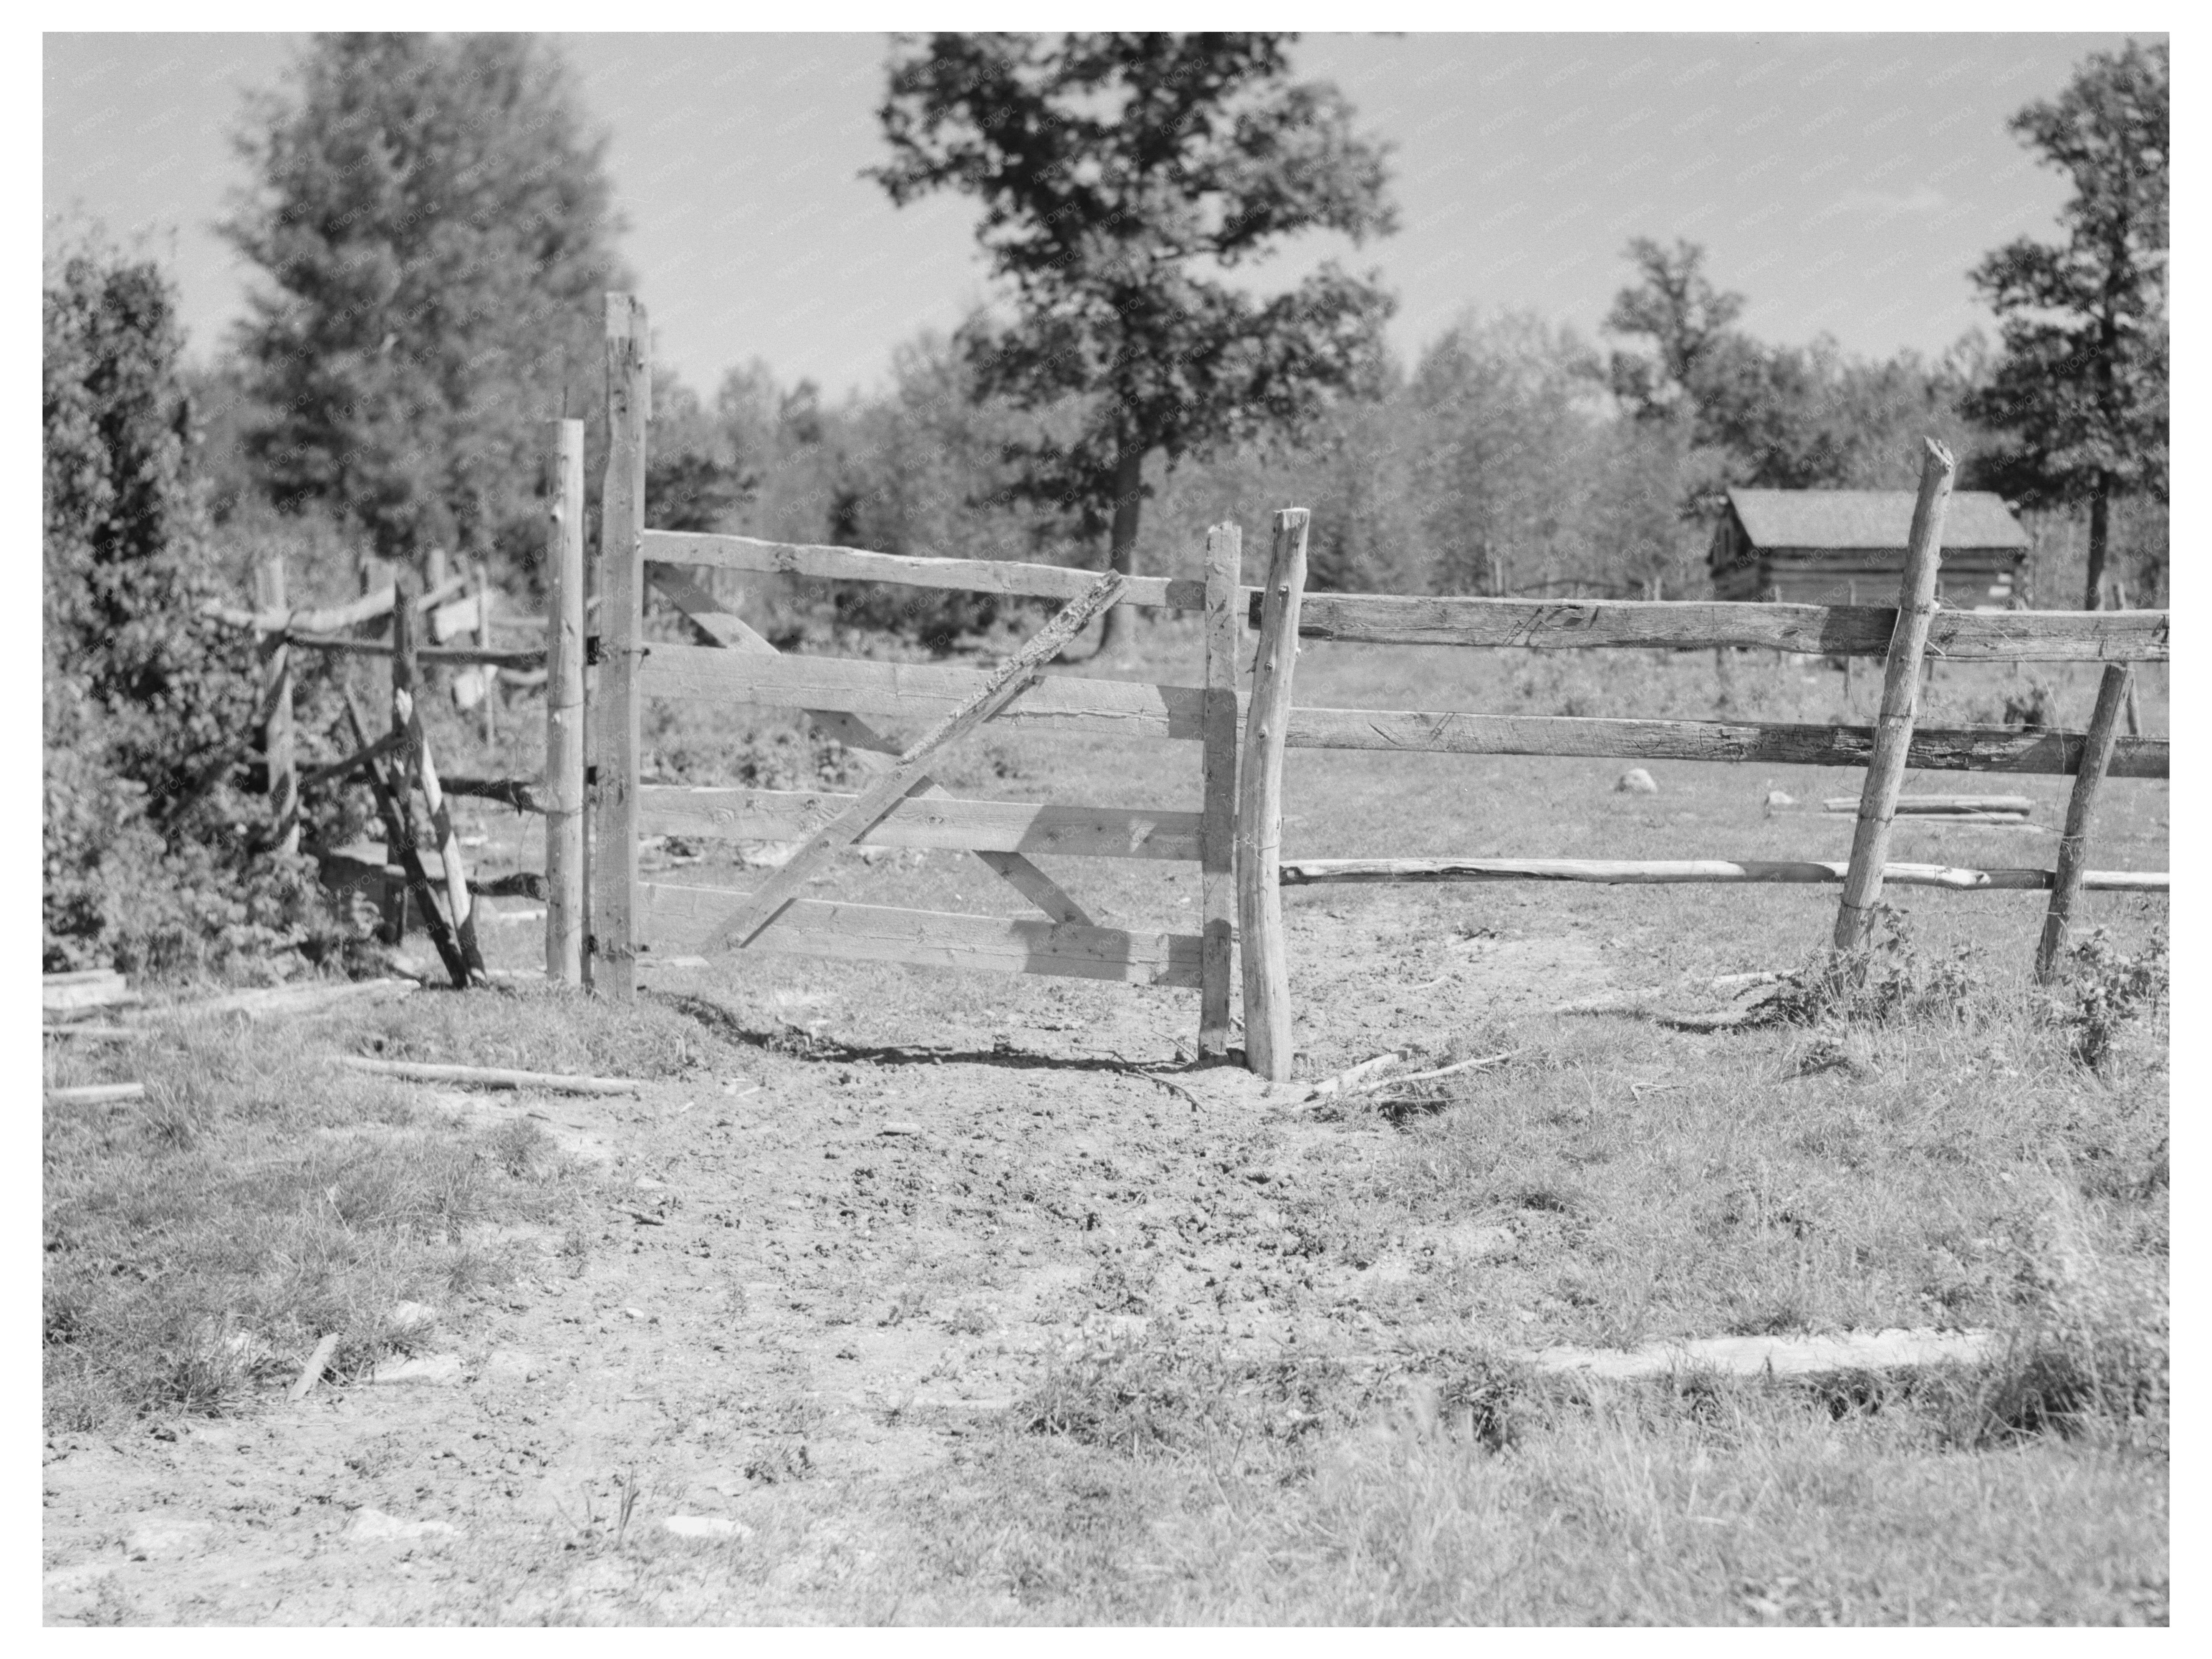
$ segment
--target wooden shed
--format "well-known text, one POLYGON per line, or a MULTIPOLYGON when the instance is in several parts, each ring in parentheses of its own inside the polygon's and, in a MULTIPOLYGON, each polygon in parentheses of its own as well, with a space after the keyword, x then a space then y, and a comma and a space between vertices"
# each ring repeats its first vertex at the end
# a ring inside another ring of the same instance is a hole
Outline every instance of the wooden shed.
MULTIPOLYGON (((1715 596, 1724 600, 1881 605, 1895 603, 1916 497, 1913 491, 1730 489, 1708 555, 1715 596)), ((1953 609, 2009 609, 2022 591, 2021 568, 2031 548, 2030 538, 1999 496, 1989 491, 1954 491, 1946 513, 1940 563, 1940 601, 1953 609)))

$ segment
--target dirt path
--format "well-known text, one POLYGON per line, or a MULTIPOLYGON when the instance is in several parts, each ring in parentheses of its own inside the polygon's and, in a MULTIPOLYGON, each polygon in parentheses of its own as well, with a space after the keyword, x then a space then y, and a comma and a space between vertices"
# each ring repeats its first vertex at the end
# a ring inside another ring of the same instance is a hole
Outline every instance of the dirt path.
POLYGON ((678 1592, 592 1546, 617 1529, 669 1544, 649 1558, 670 1570, 823 1508, 814 1495, 903 1480, 942 1464, 963 1437, 1034 1385, 1053 1351, 1166 1312, 1236 1346, 1373 1346, 1360 1290, 1376 1272, 1302 1247, 1297 1223, 1307 1184, 1340 1179, 1386 1141, 1379 1127, 1294 1122, 1258 1081, 1228 1067, 1174 1074, 1170 1089, 1100 1052, 1146 1053, 1137 1031, 1088 1027, 1079 1036, 1020 1029, 990 1048, 754 1051, 748 1073, 694 1086, 654 1085, 641 1100, 476 1097, 426 1089, 423 1099, 456 1115, 532 1114, 564 1151, 602 1166, 603 1192, 585 1237, 534 1237, 535 1269, 486 1303, 449 1307, 422 1355, 377 1382, 335 1387, 237 1420, 158 1425, 114 1438, 54 1437, 46 1449, 46 1602, 49 1620, 218 1623, 695 1617, 845 1618, 855 1610, 807 1595, 810 1521, 762 1583, 678 1592), (673 1517, 705 1539, 687 1548, 666 1524, 673 1517))

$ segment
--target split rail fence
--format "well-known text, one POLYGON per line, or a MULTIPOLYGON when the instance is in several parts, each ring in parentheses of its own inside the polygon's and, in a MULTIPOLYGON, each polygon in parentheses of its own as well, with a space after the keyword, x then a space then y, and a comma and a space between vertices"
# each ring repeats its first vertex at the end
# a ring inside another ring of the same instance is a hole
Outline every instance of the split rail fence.
MULTIPOLYGON (((379 596, 398 623, 391 647, 338 637, 374 607, 286 613, 280 587, 243 622, 264 633, 274 692, 288 646, 383 652, 394 659, 394 732, 374 742, 355 716, 359 751, 318 779, 366 770, 433 932, 441 925, 403 795, 379 769, 387 753, 401 756, 422 788, 447 862, 443 884, 459 936, 469 899, 420 730, 406 702, 417 659, 526 672, 544 665, 549 737, 541 780, 445 780, 443 794, 469 792, 545 814, 546 972, 618 1000, 635 994, 641 969, 732 949, 1070 975, 1198 990, 1201 1057, 1229 1052, 1234 959, 1241 955, 1245 1064, 1272 1079, 1288 1077, 1293 1046, 1280 888, 1325 883, 1522 880, 1832 884, 1842 886, 1835 942, 1862 944, 1884 884, 2050 892, 2037 969, 2050 973, 2081 890, 2164 891, 2165 872, 2088 871, 2087 841, 2102 779, 2168 777, 2170 744, 2118 732, 2136 663, 2169 658, 2166 612, 1943 611, 1933 600, 1951 458, 1929 444, 1897 606, 1547 600, 1304 593, 1307 513, 1277 513, 1265 585, 1243 586, 1238 526, 1209 530, 1203 579, 1121 578, 1023 562, 913 556, 646 527, 644 496, 650 390, 645 312, 629 295, 607 296, 609 452, 597 562, 596 630, 586 633, 581 422, 556 424, 544 651, 493 652, 485 620, 475 649, 412 649, 408 619, 446 596, 440 589, 406 606, 379 596), (1283 756, 1292 747, 1866 768, 1850 860, 1476 859, 1284 860, 1280 844, 1283 756), (1297 707, 1292 695, 1299 640, 1545 649, 1749 649, 1886 660, 1882 712, 1873 727, 1297 707), (1054 622, 999 671, 782 654, 698 580, 700 570, 949 589, 1064 602, 1054 622), (944 748, 992 720, 1024 729, 1070 730, 1197 743, 1198 811, 958 799, 929 772, 944 748), (640 708, 650 696, 797 710, 858 757, 871 777, 860 793, 646 785, 641 778, 640 708), (1985 870, 1888 862, 1888 833, 1906 769, 2075 777, 2055 868, 1985 870), (2088 731, 1921 727, 1916 716, 1922 661, 2094 661, 2106 667, 2088 731), (1037 914, 1016 919, 799 897, 838 848, 857 843, 969 851, 1037 914), (1203 684, 1144 684, 1041 672, 1076 629, 1115 603, 1203 615, 1203 684), (1035 854, 1192 862, 1202 873, 1198 933, 1133 932, 1104 926, 1031 860, 1035 854), (798 842, 788 861, 750 892, 641 879, 640 839, 653 836, 798 842), (694 644, 647 639, 643 601, 649 586, 690 620, 694 644), (902 750, 872 721, 936 716, 932 731, 902 750), (1249 695, 1238 696, 1241 623, 1257 631, 1249 695)), ((459 983, 482 972, 457 936, 447 955, 459 983)), ((295 810, 280 775, 272 723, 270 786, 280 814, 295 810)))

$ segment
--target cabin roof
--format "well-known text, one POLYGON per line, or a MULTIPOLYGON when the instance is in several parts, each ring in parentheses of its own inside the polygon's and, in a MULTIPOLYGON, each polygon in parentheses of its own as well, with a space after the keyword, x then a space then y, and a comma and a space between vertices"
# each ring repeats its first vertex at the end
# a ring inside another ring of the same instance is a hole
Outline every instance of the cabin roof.
MULTIPOLYGON (((1916 492, 1837 489, 1796 490, 1731 488, 1727 500, 1754 548, 1903 550, 1908 541, 1916 492)), ((1945 549, 2029 550, 2030 538, 1996 493, 1962 490, 1953 493, 1946 513, 1942 541, 1945 549)))

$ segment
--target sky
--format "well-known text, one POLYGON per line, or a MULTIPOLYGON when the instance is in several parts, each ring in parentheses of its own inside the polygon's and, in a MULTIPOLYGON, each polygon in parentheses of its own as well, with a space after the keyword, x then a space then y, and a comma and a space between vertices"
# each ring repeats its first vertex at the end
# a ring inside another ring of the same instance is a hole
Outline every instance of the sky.
MULTIPOLYGON (((1363 129, 1389 143, 1401 230, 1358 250, 1332 236, 1291 247, 1260 281, 1286 283, 1328 253, 1380 275, 1401 300, 1390 340, 1407 363, 1462 313, 1530 309, 1593 337, 1615 291, 1631 278, 1622 248, 1635 235, 1703 243, 1713 280, 1748 297, 1741 326, 1767 340, 1802 344, 1824 331, 1858 355, 1938 354, 1972 327, 1991 325, 1966 275, 1984 252, 2020 234, 2051 238, 2068 187, 2005 130, 2014 110, 2058 91, 2087 52, 2117 48, 2124 36, 2081 34, 1632 35, 1308 35, 1293 52, 1299 76, 1333 80, 1350 96, 1363 129)), ((973 240, 974 203, 944 194, 899 210, 860 171, 884 157, 874 117, 890 40, 872 34, 630 35, 561 35, 589 118, 610 135, 607 165, 628 228, 619 244, 653 324, 655 358, 707 393, 730 368, 760 358, 786 383, 809 377, 833 396, 885 383, 896 345, 925 328, 948 329, 994 290, 973 240)), ((232 145, 246 89, 277 88, 302 36, 46 34, 43 53, 45 213, 84 215, 171 264, 194 356, 216 349, 253 278, 213 229, 246 173, 232 145)))

